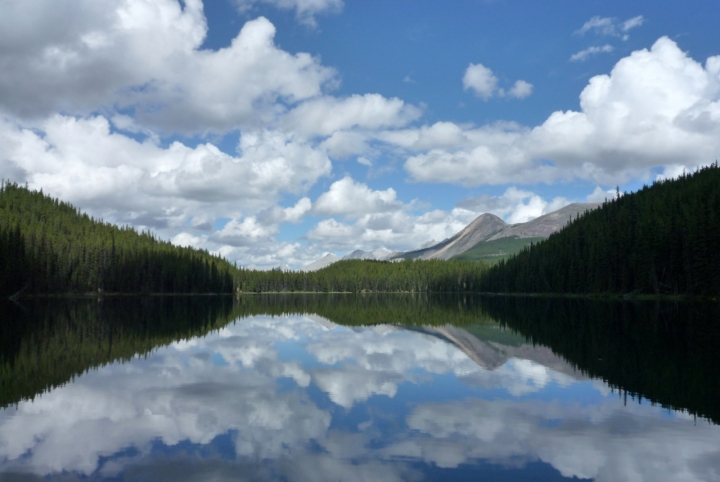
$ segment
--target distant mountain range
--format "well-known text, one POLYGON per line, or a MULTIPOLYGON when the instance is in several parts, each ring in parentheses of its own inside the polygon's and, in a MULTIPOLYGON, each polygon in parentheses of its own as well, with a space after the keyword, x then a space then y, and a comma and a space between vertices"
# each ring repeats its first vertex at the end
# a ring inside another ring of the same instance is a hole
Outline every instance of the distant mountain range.
POLYGON ((558 231, 572 219, 588 210, 600 207, 599 203, 574 203, 558 210, 544 215, 525 223, 508 224, 498 217, 492 214, 482 214, 457 234, 433 246, 419 250, 402 253, 396 257, 407 259, 443 259, 447 260, 453 258, 482 260, 491 262, 505 258, 521 250, 532 242, 548 238, 553 233, 558 231))
POLYGON ((321 258, 301 268, 300 271, 316 271, 326 267, 338 261, 352 259, 375 260, 386 260, 398 254, 383 248, 380 248, 373 251, 369 252, 361 250, 356 250, 346 255, 341 258, 333 254, 327 254, 321 258))
POLYGON ((400 253, 392 252, 382 248, 369 252, 357 250, 341 258, 332 254, 328 254, 300 269, 303 271, 313 271, 321 269, 343 259, 399 260, 406 259, 442 259, 447 260, 452 258, 478 260, 493 263, 517 253, 532 242, 536 242, 546 238, 558 231, 572 219, 588 210, 597 208, 601 204, 593 203, 573 203, 559 210, 546 214, 526 223, 508 224, 496 215, 487 213, 479 216, 462 230, 453 236, 438 243, 422 248, 400 253))

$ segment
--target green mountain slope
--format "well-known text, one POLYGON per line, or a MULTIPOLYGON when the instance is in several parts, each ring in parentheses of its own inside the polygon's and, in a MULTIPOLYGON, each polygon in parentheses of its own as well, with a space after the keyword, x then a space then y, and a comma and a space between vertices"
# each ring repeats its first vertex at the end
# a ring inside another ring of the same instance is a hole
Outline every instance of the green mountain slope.
POLYGON ((532 243, 537 243, 545 239, 540 237, 522 238, 515 236, 489 241, 484 241, 477 244, 469 250, 453 257, 452 259, 475 261, 483 261, 490 265, 494 264, 502 260, 505 260, 521 251, 532 243))
POLYGON ((68 204, 14 184, 4 184, 0 190, 0 294, 6 296, 21 290, 25 293, 84 293, 88 292, 157 293, 231 293, 233 289, 233 275, 235 268, 225 260, 201 250, 179 247, 157 239, 149 233, 139 233, 128 227, 121 228, 92 218, 68 204))
POLYGON ((677 179, 660 181, 635 193, 624 195, 578 217, 561 231, 552 235, 545 241, 527 248, 507 261, 501 261, 491 268, 481 280, 480 289, 485 292, 655 294, 683 294, 709 296, 720 296, 720 176, 720 169, 716 163, 692 174, 684 175, 677 179))

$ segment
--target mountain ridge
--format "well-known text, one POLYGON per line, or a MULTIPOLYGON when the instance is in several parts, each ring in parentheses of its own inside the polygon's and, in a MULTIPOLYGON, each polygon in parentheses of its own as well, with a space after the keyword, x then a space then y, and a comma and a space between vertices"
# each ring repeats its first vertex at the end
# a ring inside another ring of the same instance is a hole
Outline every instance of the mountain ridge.
POLYGON ((505 250, 500 249, 498 253, 464 257, 464 259, 473 259, 493 262, 517 252, 533 241, 541 240, 560 230, 575 217, 589 210, 599 207, 600 203, 573 203, 524 223, 508 224, 495 214, 483 213, 456 234, 440 242, 426 247, 398 253, 381 248, 368 252, 358 249, 340 257, 333 254, 327 254, 315 261, 302 267, 299 271, 314 271, 328 266, 340 260, 357 259, 399 261, 405 259, 437 259, 448 260, 465 254, 485 243, 506 239, 526 239, 527 242, 513 242, 503 246, 505 250))
MULTIPOLYGON (((575 217, 589 210, 599 207, 600 203, 572 203, 556 211, 545 214, 525 223, 508 224, 494 214, 486 213, 479 216, 455 235, 435 245, 419 250, 402 253, 394 258, 411 259, 450 259, 473 249, 482 243, 508 238, 518 238, 532 240, 540 238, 544 239, 563 228, 570 221, 575 217)), ((523 244, 517 244, 516 249, 522 249, 523 244)))

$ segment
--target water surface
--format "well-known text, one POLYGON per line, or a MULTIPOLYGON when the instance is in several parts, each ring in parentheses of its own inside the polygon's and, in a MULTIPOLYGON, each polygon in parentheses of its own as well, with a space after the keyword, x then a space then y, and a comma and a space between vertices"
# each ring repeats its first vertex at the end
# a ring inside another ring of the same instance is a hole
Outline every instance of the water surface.
POLYGON ((0 363, 0 480, 285 480, 289 481, 510 480, 720 480, 720 440, 716 349, 720 340, 716 305, 642 304, 502 298, 394 296, 299 296, 291 297, 249 297, 234 302, 227 298, 167 298, 34 303, 4 307, 0 363))

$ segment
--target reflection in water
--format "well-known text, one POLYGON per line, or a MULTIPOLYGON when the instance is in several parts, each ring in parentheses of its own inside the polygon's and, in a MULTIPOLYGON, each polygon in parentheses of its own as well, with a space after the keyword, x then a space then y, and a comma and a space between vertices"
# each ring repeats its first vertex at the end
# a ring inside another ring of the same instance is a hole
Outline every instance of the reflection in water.
MULTIPOLYGON (((76 375, 72 382, 0 410, 0 480, 65 479, 72 476, 104 480, 473 480, 492 477, 504 480, 562 480, 570 478, 605 480, 720 480, 720 428, 687 413, 624 400, 597 376, 622 390, 638 390, 620 382, 641 380, 654 363, 670 383, 690 373, 678 366, 685 362, 697 370, 707 355, 702 348, 691 354, 692 343, 716 336, 702 315, 709 307, 620 305, 514 299, 354 297, 251 297, 238 302, 185 299, 179 307, 167 300, 124 301, 78 302, 62 309, 59 304, 37 305, 15 315, 27 324, 4 325, 2 364, 3 399, 11 403, 33 396, 23 391, 7 397, 5 387, 53 386, 76 375), (612 367, 640 365, 624 378, 586 358, 605 358, 612 367), (639 349, 624 366, 615 358, 622 349, 639 349), (27 374, 52 382, 24 384, 15 378, 27 374), (684 328, 672 327, 674 313, 683 317, 684 328), (557 342, 549 348, 531 342, 521 332, 540 342, 557 342), (390 323, 395 319, 413 326, 406 328, 390 323), (675 339, 659 340, 670 329, 675 339), (702 340, 692 333, 702 328, 702 340)), ((717 375, 705 369, 695 373, 696 381, 683 381, 696 398, 706 393, 695 390, 693 383, 716 383, 717 375)), ((713 402, 689 399, 688 406, 698 413, 713 402)), ((680 407, 681 396, 664 400, 680 407)), ((652 396, 667 397, 671 387, 652 396)))

